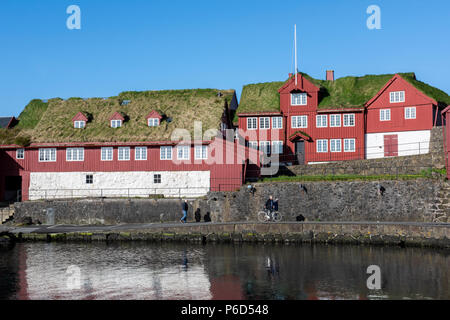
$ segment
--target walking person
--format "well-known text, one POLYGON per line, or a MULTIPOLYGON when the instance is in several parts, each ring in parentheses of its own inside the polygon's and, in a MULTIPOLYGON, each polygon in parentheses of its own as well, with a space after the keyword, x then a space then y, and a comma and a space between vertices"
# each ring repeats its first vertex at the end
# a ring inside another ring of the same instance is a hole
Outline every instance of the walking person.
POLYGON ((183 217, 179 220, 183 223, 186 223, 188 208, 189 208, 188 205, 188 201, 185 199, 182 203, 182 211, 183 217))

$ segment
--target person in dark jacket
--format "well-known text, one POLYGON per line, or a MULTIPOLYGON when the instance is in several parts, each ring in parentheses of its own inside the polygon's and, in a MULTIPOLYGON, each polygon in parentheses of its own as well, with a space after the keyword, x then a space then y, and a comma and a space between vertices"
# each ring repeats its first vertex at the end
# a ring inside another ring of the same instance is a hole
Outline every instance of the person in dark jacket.
POLYGON ((188 201, 186 200, 185 199, 182 203, 182 212, 183 216, 180 221, 183 223, 186 223, 188 208, 189 208, 188 205, 188 201))
POLYGON ((211 222, 210 212, 207 212, 204 217, 204 222, 211 222))
POLYGON ((200 208, 198 208, 195 212, 195 220, 197 223, 201 221, 201 215, 200 208))
POLYGON ((268 200, 266 201, 265 208, 269 213, 270 218, 271 220, 273 216, 273 212, 275 207, 275 202, 272 195, 270 195, 268 200))

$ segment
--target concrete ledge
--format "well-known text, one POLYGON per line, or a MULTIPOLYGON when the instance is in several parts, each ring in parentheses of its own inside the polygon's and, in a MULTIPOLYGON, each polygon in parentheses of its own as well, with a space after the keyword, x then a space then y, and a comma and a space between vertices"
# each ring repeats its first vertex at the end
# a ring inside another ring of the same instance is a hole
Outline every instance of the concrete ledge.
POLYGON ((117 241, 141 241, 212 242, 242 242, 283 243, 287 244, 294 243, 358 244, 373 245, 390 245, 450 248, 450 224, 425 223, 355 222, 318 222, 280 223, 253 223, 249 222, 239 223, 231 223, 171 224, 129 225, 111 226, 107 227, 59 226, 32 228, 12 228, 8 231, 16 234, 18 241, 38 241, 85 242, 104 241, 108 242, 117 241))

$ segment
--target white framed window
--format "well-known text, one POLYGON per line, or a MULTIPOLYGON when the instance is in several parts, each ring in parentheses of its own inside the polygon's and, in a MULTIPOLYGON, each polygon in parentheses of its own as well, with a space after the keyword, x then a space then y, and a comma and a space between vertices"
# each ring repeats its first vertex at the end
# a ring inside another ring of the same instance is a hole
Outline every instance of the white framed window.
POLYGON ((355 152, 355 139, 344 139, 344 152, 355 152))
POLYGON ((86 124, 86 122, 84 121, 74 121, 74 128, 78 128, 80 129, 85 128, 86 124))
POLYGON ((203 146, 195 146, 195 159, 202 160, 207 159, 208 157, 208 146, 207 146, 201 145, 203 146))
POLYGON ((190 146, 177 146, 177 159, 180 160, 189 160, 190 158, 190 146))
POLYGON ((111 120, 111 127, 114 128, 118 128, 122 126, 122 120, 111 120))
POLYGON ((154 127, 159 126, 159 119, 157 118, 148 118, 148 126, 150 127, 154 127))
POLYGON ((330 127, 341 127, 341 115, 339 114, 330 115, 330 127))
POLYGON ((282 129, 283 127, 283 118, 281 117, 273 117, 272 120, 272 129, 282 129))
POLYGON ((147 147, 135 147, 135 160, 147 160, 147 147))
POLYGON ((324 139, 320 139, 316 141, 316 149, 317 153, 324 153, 328 152, 328 140, 324 139))
POLYGON ((249 141, 248 144, 249 148, 253 149, 258 150, 258 141, 249 141))
POLYGON ((265 154, 270 154, 271 152, 271 142, 269 141, 260 141, 259 147, 260 145, 260 150, 265 154))
POLYGON ((292 128, 307 128, 308 126, 308 117, 306 116, 292 116, 291 120, 291 124, 292 128))
POLYGON ((130 160, 130 147, 119 147, 118 150, 118 160, 121 161, 126 161, 130 160))
POLYGON ((56 162, 56 148, 41 148, 43 149, 39 149, 39 162, 56 162))
POLYGON ((405 110, 405 119, 416 119, 416 107, 406 107, 405 110))
POLYGON ((344 127, 351 127, 355 126, 355 114, 344 114, 343 117, 343 121, 344 127))
POLYGON ((270 129, 270 118, 268 117, 260 117, 259 120, 259 128, 262 129, 270 129))
POLYGON ((251 118, 247 118, 247 129, 250 130, 256 130, 257 128, 257 118, 255 117, 251 118))
POLYGON ((380 121, 390 121, 391 119, 391 113, 390 109, 380 109, 380 121))
POLYGON ((318 128, 322 128, 327 127, 327 115, 317 115, 316 118, 316 127, 318 128))
POLYGON ((160 148, 160 160, 172 160, 172 146, 163 146, 161 147, 160 148))
POLYGON ((307 105, 307 93, 291 93, 291 105, 296 106, 303 105, 307 105))
POLYGON ((342 151, 341 140, 342 139, 330 139, 330 152, 340 152, 342 151))
POLYGON ((101 161, 112 161, 113 159, 113 148, 111 147, 102 147, 101 150, 101 161))
POLYGON ((84 148, 67 148, 66 151, 66 161, 84 161, 84 148))
POLYGON ((390 103, 398 103, 405 102, 405 91, 398 91, 394 92, 390 92, 390 103))
POLYGON ((283 154, 283 142, 281 141, 272 141, 272 153, 275 154, 283 154))
POLYGON ((25 158, 25 149, 21 148, 23 149, 17 149, 16 152, 16 159, 17 159, 21 160, 25 158))

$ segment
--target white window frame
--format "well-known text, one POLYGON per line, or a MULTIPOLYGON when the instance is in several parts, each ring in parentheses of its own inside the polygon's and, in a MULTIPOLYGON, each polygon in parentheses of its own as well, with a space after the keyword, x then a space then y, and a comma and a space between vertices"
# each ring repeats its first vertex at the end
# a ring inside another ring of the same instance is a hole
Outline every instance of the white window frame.
POLYGON ((161 146, 160 149, 160 160, 172 160, 173 153, 172 146, 161 146))
POLYGON ((20 160, 24 160, 25 158, 25 149, 23 148, 19 148, 21 149, 17 149, 16 152, 16 159, 20 160), (19 156, 20 155, 22 156, 19 156))
POLYGON ((266 130, 270 129, 270 117, 259 117, 259 129, 262 130, 266 130))
POLYGON ((405 119, 409 120, 412 119, 416 119, 416 107, 405 107, 405 111, 404 113, 405 119))
POLYGON ((208 159, 208 146, 206 145, 203 145, 199 146, 195 146, 195 159, 198 160, 204 160, 208 159))
POLYGON ((149 127, 155 127, 159 126, 160 122, 158 118, 148 118, 148 122, 147 123, 149 127))
POLYGON ((135 160, 138 161, 143 161, 147 160, 148 147, 135 147, 135 160))
POLYGON ((390 121, 391 119, 391 110, 389 109, 380 109, 379 118, 380 121, 390 121))
POLYGON ((78 120, 80 121, 74 121, 74 128, 81 129, 85 128, 86 124, 86 121, 82 121, 78 120))
POLYGON ((405 91, 393 91, 395 92, 390 92, 390 103, 401 103, 405 102, 405 91))
POLYGON ((101 161, 113 161, 114 156, 113 158, 114 151, 113 147, 102 147, 101 150, 101 161))
POLYGON ((271 142, 269 141, 260 141, 259 144, 260 151, 267 155, 267 154, 271 154, 271 142))
POLYGON ((57 158, 57 153, 56 148, 40 148, 39 151, 39 162, 56 162, 57 158))
POLYGON ((189 160, 190 158, 190 150, 191 150, 190 146, 186 146, 185 145, 181 146, 177 146, 177 159, 180 160, 189 160), (181 155, 180 157, 180 153, 181 151, 181 155))
POLYGON ((343 126, 346 127, 354 127, 356 123, 355 116, 355 114, 344 114, 343 117, 343 126), (353 124, 352 122, 353 120, 353 124))
POLYGON ((118 128, 122 127, 122 120, 111 120, 111 128, 118 128))
POLYGON ((283 145, 283 141, 272 141, 272 143, 271 150, 272 154, 283 154, 284 150, 283 145))
POLYGON ((303 115, 299 116, 292 116, 291 119, 291 127, 294 128, 308 128, 308 116, 306 115, 303 115))
POLYGON ((252 149, 258 150, 258 141, 249 141, 248 144, 249 148, 252 149))
POLYGON ((330 152, 335 153, 343 152, 342 151, 342 140, 340 139, 330 139, 330 152))
POLYGON ((327 118, 328 118, 327 115, 316 115, 316 127, 319 128, 324 128, 328 127, 327 118))
POLYGON ((247 120, 247 130, 257 130, 258 125, 258 121, 257 117, 248 117, 247 120))
POLYGON ((349 139, 344 139, 344 152, 356 152, 356 139, 354 138, 347 138, 349 139), (353 148, 351 148, 351 143, 349 142, 353 141, 353 148))
POLYGON ((291 93, 291 105, 294 106, 302 106, 307 105, 307 93, 291 93))
POLYGON ((66 151, 66 161, 71 162, 83 162, 84 160, 84 148, 67 148, 66 151))
POLYGON ((341 127, 341 114, 331 114, 330 117, 330 127, 341 127))
POLYGON ((129 161, 131 157, 130 158, 131 148, 129 147, 118 147, 118 161, 129 161))
POLYGON ((328 151, 328 140, 326 139, 320 139, 316 140, 316 152, 319 153, 327 153, 328 151))
POLYGON ((272 129, 283 129, 283 117, 273 117, 272 120, 272 129))

